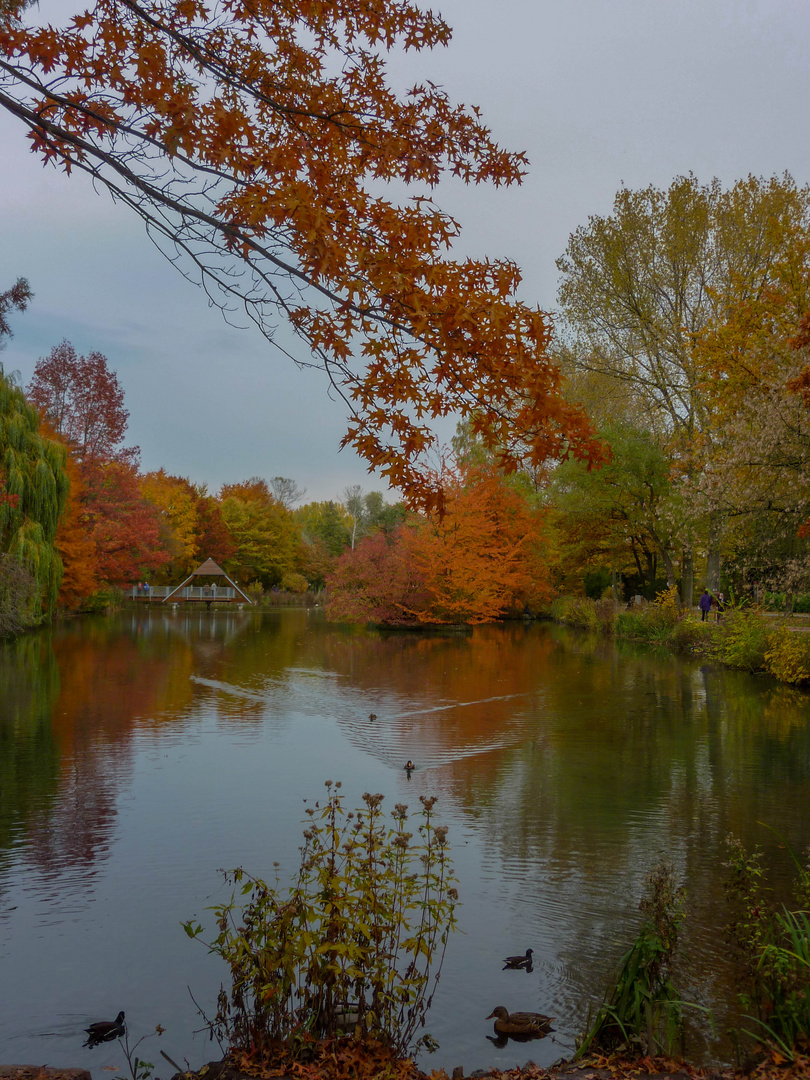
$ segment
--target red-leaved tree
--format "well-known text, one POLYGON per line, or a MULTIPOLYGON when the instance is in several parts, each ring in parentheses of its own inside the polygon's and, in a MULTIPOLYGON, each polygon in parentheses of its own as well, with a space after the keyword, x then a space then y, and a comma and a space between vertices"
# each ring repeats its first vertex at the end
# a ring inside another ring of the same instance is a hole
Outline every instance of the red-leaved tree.
POLYGON ((83 467, 114 460, 136 464, 138 457, 138 447, 124 448, 122 444, 130 413, 124 406, 124 394, 115 372, 109 370, 107 358, 95 350, 82 357, 66 339, 37 363, 26 394, 54 430, 69 446, 83 467))
POLYGON ((144 575, 155 571, 169 561, 170 557, 161 544, 159 512, 156 507, 143 498, 135 469, 123 462, 111 461, 97 469, 94 474, 92 487, 88 490, 85 510, 91 536, 96 546, 99 574, 102 580, 113 586, 126 587, 144 575))

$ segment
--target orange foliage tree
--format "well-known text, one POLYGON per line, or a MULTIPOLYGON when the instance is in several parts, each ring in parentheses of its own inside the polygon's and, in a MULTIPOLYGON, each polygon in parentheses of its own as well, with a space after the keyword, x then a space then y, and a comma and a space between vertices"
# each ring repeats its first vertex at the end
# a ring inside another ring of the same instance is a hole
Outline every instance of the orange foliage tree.
POLYGON ((304 342, 301 363, 319 362, 350 411, 344 440, 413 502, 439 507, 444 496, 425 460, 434 443, 429 421, 453 413, 468 417, 506 471, 562 454, 596 460, 600 452, 582 410, 563 401, 558 370, 546 353, 550 328, 543 313, 516 300, 520 271, 510 260, 455 260, 447 256, 460 226, 432 202, 429 191, 445 176, 506 186, 519 182, 525 170, 525 155, 506 152, 494 142, 475 108, 454 105, 439 87, 427 81, 398 96, 387 82, 385 52, 446 46, 452 33, 442 19, 406 0, 280 3, 276 0, 98 0, 62 27, 38 25, 25 0, 6 0, 0 12, 0 103, 27 128, 33 149, 46 160, 85 173, 144 218, 151 237, 227 308, 244 305, 269 338, 280 315, 304 342), (414 193, 407 201, 386 197, 404 184, 414 193))
POLYGON ((550 599, 553 591, 549 583, 542 515, 495 470, 486 466, 459 472, 448 472, 441 483, 446 493, 445 513, 413 518, 388 537, 379 533, 343 555, 327 582, 330 592, 329 613, 332 618, 389 623, 482 623, 550 599))
POLYGON ((127 587, 147 572, 154 572, 168 562, 170 557, 161 544, 159 515, 154 505, 145 500, 141 493, 138 475, 134 468, 122 462, 112 461, 96 468, 86 498, 85 507, 91 535, 96 548, 100 578, 111 586, 127 587))
MULTIPOLYGON (((85 506, 85 492, 80 467, 71 449, 66 447, 65 471, 69 481, 69 487, 66 505, 57 527, 54 543, 64 568, 57 600, 58 607, 72 610, 80 606, 82 600, 92 595, 99 587, 99 570, 97 553, 85 506)), ((50 438, 62 442, 47 420, 40 419, 40 429, 50 438)))

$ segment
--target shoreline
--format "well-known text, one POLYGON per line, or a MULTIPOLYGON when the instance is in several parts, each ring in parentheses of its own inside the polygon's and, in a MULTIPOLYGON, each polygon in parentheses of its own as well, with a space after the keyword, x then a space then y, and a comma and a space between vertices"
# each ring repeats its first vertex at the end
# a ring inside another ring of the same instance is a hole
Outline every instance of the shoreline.
MULTIPOLYGON (((339 1068, 327 1070, 301 1063, 293 1070, 267 1068, 246 1072, 227 1058, 208 1062, 196 1070, 173 1073, 163 1079, 154 1074, 154 1080, 287 1080, 301 1080, 307 1076, 315 1080, 382 1080, 383 1075, 400 1080, 742 1080, 747 1077, 756 1080, 808 1080, 810 1076, 810 1056, 796 1052, 792 1062, 772 1051, 761 1060, 748 1066, 698 1066, 686 1060, 656 1056, 650 1057, 627 1058, 592 1055, 580 1060, 562 1060, 547 1067, 538 1066, 530 1059, 522 1066, 504 1070, 494 1068, 474 1070, 466 1074, 461 1067, 454 1069, 450 1077, 443 1068, 426 1073, 407 1060, 396 1063, 392 1072, 339 1068)), ((81 1068, 29 1065, 0 1065, 0 1080, 93 1080, 92 1071, 81 1068)))

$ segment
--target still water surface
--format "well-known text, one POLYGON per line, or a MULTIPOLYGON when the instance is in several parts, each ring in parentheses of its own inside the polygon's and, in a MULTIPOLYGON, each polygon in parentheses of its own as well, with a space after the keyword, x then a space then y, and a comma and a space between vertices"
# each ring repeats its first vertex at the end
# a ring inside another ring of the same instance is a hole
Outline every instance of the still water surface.
MULTIPOLYGON (((125 1009, 132 1040, 162 1024, 167 1033, 138 1050, 167 1076, 160 1049, 195 1066, 218 1055, 205 1039, 191 995, 210 1013, 225 967, 184 934, 179 923, 194 916, 211 925, 206 907, 226 898, 218 868, 240 866, 269 877, 276 861, 285 877, 296 870, 305 802, 320 797, 325 779, 341 780, 350 806, 367 790, 418 808, 418 795, 438 795, 437 821, 447 823, 462 904, 428 1026, 442 1048, 422 1065, 466 1068, 550 1062, 566 1054, 636 925, 644 875, 662 855, 672 860, 689 893, 684 988, 693 999, 714 1007, 720 1033, 733 1021, 733 995, 723 941, 722 864, 727 833, 766 847, 779 884, 788 881, 789 867, 765 821, 799 852, 810 842, 810 712, 806 694, 764 680, 573 635, 545 625, 486 626, 464 634, 384 634, 329 625, 317 610, 173 613, 140 609, 106 619, 86 619, 26 637, 0 649, 0 1062, 83 1066, 119 1072, 125 1064, 117 1042, 83 1050, 82 1028, 125 1009), (486 1017, 496 1004, 558 1017, 555 1038, 496 1049, 486 1017), (502 971, 502 956, 534 948, 533 972, 502 971), (410 780, 402 767, 409 757, 418 765, 410 780)), ((696 1036, 690 1049, 697 1054, 724 1054, 696 1036)))

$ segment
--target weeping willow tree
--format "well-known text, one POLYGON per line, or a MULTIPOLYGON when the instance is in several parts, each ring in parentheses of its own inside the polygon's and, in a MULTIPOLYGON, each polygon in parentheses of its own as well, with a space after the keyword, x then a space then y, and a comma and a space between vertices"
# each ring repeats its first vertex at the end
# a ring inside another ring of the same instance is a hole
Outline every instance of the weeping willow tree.
POLYGON ((3 564, 11 558, 24 567, 36 581, 39 592, 38 599, 49 613, 55 604, 63 569, 54 542, 58 522, 66 503, 69 483, 65 467, 66 452, 63 446, 40 434, 37 412, 26 400, 22 391, 0 370, 0 553, 3 564))

